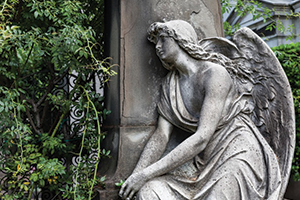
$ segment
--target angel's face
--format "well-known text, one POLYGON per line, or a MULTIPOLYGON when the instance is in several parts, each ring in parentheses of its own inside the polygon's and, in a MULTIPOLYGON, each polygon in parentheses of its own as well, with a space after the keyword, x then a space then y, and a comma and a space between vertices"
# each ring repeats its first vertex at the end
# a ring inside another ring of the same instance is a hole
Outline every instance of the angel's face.
POLYGON ((179 46, 173 38, 168 36, 166 33, 161 33, 158 38, 155 48, 156 48, 156 53, 157 55, 163 62, 172 64, 175 60, 178 55, 179 51, 179 46))

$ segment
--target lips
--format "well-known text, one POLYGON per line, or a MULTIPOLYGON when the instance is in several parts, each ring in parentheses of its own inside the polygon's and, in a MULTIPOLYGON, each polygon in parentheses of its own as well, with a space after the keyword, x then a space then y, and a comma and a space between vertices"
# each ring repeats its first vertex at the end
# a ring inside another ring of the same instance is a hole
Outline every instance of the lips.
POLYGON ((161 56, 163 53, 163 51, 161 50, 156 50, 157 55, 161 56))

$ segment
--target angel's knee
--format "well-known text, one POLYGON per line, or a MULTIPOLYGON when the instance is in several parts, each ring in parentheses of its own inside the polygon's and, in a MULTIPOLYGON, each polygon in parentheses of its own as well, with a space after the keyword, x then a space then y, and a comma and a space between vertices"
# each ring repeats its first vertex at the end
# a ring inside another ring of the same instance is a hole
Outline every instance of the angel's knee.
POLYGON ((159 186, 161 183, 158 181, 154 180, 150 180, 141 188, 137 194, 137 200, 158 200, 160 199, 156 191, 157 191, 159 186))
POLYGON ((174 193, 170 188, 165 177, 159 177, 157 178, 156 178, 147 182, 140 190, 137 195, 137 200, 159 200, 164 199, 173 200, 177 199, 174 193))

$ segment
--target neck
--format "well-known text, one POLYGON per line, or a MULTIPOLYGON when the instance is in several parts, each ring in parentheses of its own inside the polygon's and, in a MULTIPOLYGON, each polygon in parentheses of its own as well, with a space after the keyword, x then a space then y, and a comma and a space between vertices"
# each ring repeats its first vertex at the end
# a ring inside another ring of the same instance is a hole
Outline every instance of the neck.
POLYGON ((193 58, 185 52, 183 52, 179 54, 174 63, 174 67, 177 69, 181 76, 185 76, 189 77, 196 73, 196 71, 197 71, 201 70, 199 65, 199 61, 193 58))

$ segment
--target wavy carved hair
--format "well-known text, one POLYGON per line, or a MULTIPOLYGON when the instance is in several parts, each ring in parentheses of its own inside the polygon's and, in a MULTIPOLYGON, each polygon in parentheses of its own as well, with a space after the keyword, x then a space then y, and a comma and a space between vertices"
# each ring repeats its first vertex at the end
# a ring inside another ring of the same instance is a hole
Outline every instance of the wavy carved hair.
MULTIPOLYGON (((163 23, 157 22, 151 24, 148 30, 148 40, 156 44, 159 38, 162 33, 167 34, 167 36, 172 37, 182 49, 186 52, 192 57, 199 60, 209 61, 220 65, 226 68, 229 73, 233 79, 238 78, 241 82, 246 78, 253 83, 253 79, 250 72, 248 67, 244 66, 249 64, 245 59, 241 58, 235 59, 231 59, 220 53, 207 52, 198 44, 197 39, 194 35, 196 34, 193 27, 188 23, 184 21, 180 20, 175 20, 163 23), (171 26, 176 23, 178 26, 171 26), (184 31, 181 29, 185 29, 184 31)), ((171 69, 171 66, 169 64, 162 61, 162 63, 167 69, 171 69)))

